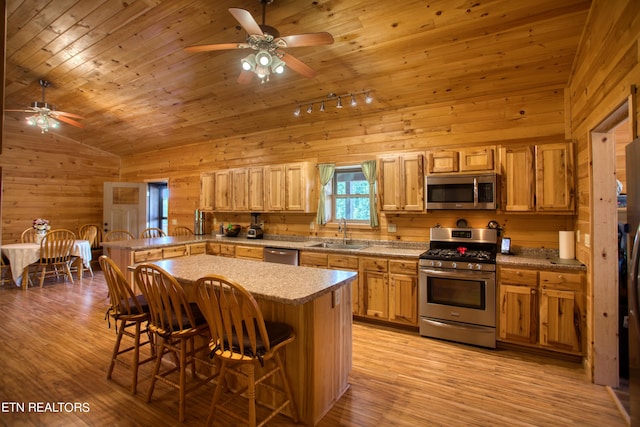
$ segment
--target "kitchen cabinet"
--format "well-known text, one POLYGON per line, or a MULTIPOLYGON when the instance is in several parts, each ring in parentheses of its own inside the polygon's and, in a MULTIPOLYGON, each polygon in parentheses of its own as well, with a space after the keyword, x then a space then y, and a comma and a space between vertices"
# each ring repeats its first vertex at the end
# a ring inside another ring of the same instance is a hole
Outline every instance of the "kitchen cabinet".
POLYGON ((233 185, 232 170, 221 170, 214 172, 215 191, 214 194, 214 209, 220 211, 232 211, 232 193, 233 185))
POLYGON ((272 211, 313 212, 317 209, 316 180, 315 165, 310 163, 299 163, 279 165, 271 165, 264 168, 265 195, 266 199, 265 207, 267 212, 272 211))
POLYGON ((575 354, 582 354, 585 333, 584 328, 586 321, 584 286, 584 277, 583 273, 552 270, 540 270, 499 267, 499 339, 509 342, 531 345, 540 348, 575 354))
POLYGON ((506 147, 501 148, 502 203, 503 210, 515 212, 533 212, 573 213, 575 201, 573 143, 555 143, 532 146, 506 147))
POLYGON ((381 210, 386 211, 424 211, 424 182, 423 155, 420 153, 410 153, 406 154, 389 156, 381 156, 378 158, 379 168, 379 178, 381 202, 381 210))
POLYGON ((235 257, 238 258, 259 260, 262 261, 263 259, 264 247, 249 246, 237 245, 235 248, 235 257))
MULTIPOLYGON (((304 266, 322 268, 327 268, 339 270, 358 271, 359 261, 359 257, 340 254, 329 253, 314 251, 299 251, 299 265, 304 266)), ((352 313, 355 315, 359 314, 359 287, 357 282, 352 282, 352 313)))
POLYGON ((202 173, 200 179, 200 199, 199 206, 201 210, 210 211, 214 209, 214 173, 202 173))
POLYGON ((418 322, 417 309, 418 273, 417 261, 409 260, 399 260, 383 258, 360 257, 360 270, 362 297, 363 306, 361 312, 363 316, 417 327, 418 322))
POLYGON ((447 149, 428 151, 427 154, 428 161, 427 172, 430 174, 449 173, 482 172, 491 172, 495 170, 495 164, 494 160, 496 147, 474 147, 451 150, 447 149))
POLYGON ((260 211, 264 211, 265 207, 265 194, 264 189, 265 185, 264 180, 264 168, 260 167, 253 167, 248 170, 249 185, 248 188, 248 209, 253 212, 260 211))
POLYGON ((232 182, 231 197, 232 203, 231 203, 233 211, 249 211, 249 170, 244 168, 240 168, 231 170, 232 182))

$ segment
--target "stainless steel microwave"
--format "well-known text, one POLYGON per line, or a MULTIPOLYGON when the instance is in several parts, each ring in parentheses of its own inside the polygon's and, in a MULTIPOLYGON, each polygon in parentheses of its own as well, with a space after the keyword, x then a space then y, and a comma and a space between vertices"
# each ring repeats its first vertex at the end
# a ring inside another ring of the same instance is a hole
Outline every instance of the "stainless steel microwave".
POLYGON ((484 174, 480 175, 429 175, 425 177, 426 210, 449 209, 458 209, 495 210, 497 207, 497 201, 496 186, 497 178, 496 174, 484 174))

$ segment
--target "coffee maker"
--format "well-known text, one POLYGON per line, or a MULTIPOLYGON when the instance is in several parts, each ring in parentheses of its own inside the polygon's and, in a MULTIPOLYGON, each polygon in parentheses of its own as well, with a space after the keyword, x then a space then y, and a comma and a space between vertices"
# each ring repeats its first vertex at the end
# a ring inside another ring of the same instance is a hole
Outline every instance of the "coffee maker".
POLYGON ((251 223, 247 232, 247 239, 259 239, 263 238, 263 230, 260 224, 260 213, 251 213, 251 223))

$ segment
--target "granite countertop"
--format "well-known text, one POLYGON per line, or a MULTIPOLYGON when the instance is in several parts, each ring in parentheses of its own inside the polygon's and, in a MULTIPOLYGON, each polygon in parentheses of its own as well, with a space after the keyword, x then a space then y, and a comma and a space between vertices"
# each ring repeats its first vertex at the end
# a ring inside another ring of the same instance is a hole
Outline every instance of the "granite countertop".
POLYGON ((299 305, 306 303, 322 295, 332 291, 352 281, 358 277, 356 272, 297 266, 207 255, 196 255, 151 262, 172 274, 184 287, 188 297, 193 300, 193 285, 200 277, 210 274, 216 274, 224 276, 238 282, 257 298, 288 304, 299 305))
POLYGON ((586 271, 586 266, 579 261, 574 259, 562 259, 557 256, 541 254, 528 254, 508 255, 498 254, 496 260, 497 265, 504 266, 511 266, 526 267, 544 269, 557 269, 581 271, 586 271))

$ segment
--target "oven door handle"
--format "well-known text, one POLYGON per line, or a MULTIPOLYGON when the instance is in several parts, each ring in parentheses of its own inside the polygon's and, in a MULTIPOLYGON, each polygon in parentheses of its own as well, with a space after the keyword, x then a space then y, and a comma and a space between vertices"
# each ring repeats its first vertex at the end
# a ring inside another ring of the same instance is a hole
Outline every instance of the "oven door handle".
POLYGON ((462 270, 447 271, 421 268, 420 271, 421 273, 433 276, 442 277, 447 277, 455 279, 484 280, 491 280, 495 277, 493 273, 481 272, 473 272, 462 270))

